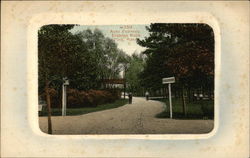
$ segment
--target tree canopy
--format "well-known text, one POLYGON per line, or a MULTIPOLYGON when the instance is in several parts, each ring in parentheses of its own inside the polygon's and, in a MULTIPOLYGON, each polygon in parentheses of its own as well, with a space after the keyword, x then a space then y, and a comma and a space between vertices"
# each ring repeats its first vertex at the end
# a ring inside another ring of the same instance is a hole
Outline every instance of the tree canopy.
POLYGON ((58 89, 61 86, 63 77, 68 77, 70 81, 70 86, 79 90, 100 89, 101 87, 101 83, 103 79, 120 78, 119 74, 123 69, 123 64, 126 63, 127 57, 126 53, 119 49, 115 41, 109 38, 105 37, 101 31, 97 29, 93 30, 84 30, 73 34, 69 31, 75 26, 73 25, 48 25, 41 27, 38 33, 38 45, 39 73, 39 88, 41 92, 44 87, 45 80, 49 80, 51 86, 58 89))
POLYGON ((143 70, 145 63, 145 56, 143 54, 133 53, 131 57, 130 58, 129 62, 129 66, 126 72, 126 80, 128 84, 128 91, 133 92, 134 95, 142 95, 143 90, 143 86, 140 81, 140 74, 143 70))
POLYGON ((143 53, 147 55, 147 59, 145 68, 141 75, 141 79, 146 88, 157 89, 161 86, 161 79, 164 77, 168 77, 175 76, 179 84, 180 85, 188 87, 200 88, 201 87, 205 88, 209 88, 213 87, 214 65, 214 34, 212 28, 205 24, 173 24, 153 23, 149 27, 145 28, 150 32, 149 36, 141 40, 137 38, 137 43, 142 46, 147 48, 143 53))

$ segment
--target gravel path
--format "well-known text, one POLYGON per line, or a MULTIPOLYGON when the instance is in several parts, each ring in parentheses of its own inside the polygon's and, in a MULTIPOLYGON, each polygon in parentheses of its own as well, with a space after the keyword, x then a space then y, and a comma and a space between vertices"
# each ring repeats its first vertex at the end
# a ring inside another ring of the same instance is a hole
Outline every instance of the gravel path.
MULTIPOLYGON (((176 134, 193 134, 206 133, 210 132, 213 128, 213 120, 185 120, 167 119, 163 119, 155 118, 155 115, 163 111, 164 110, 164 106, 161 102, 157 101, 147 101, 143 98, 133 97, 133 104, 127 104, 121 107, 113 109, 90 113, 82 115, 74 116, 58 116, 52 117, 52 124, 53 134, 176 134)), ((43 132, 47 132, 47 117, 39 117, 39 123, 40 127, 43 132)))

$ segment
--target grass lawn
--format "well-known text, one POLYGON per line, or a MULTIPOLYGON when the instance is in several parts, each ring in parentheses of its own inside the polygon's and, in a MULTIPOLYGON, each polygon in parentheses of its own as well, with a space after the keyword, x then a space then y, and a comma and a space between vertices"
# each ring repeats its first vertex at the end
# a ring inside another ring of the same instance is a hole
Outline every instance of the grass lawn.
MULTIPOLYGON (((214 101, 210 100, 202 100, 191 102, 186 102, 187 114, 188 115, 184 116, 182 106, 182 102, 181 98, 173 98, 172 101, 173 114, 173 118, 178 119, 213 119, 214 117, 214 101)), ((169 100, 167 99, 154 99, 165 103, 166 104, 166 108, 165 111, 160 113, 155 116, 158 118, 170 118, 169 107, 169 100)))
MULTIPOLYGON (((115 108, 122 106, 128 103, 128 99, 119 99, 112 103, 110 103, 99 105, 96 107, 91 107, 75 108, 67 108, 66 113, 71 116, 74 115, 79 115, 94 112, 104 110, 115 108)), ((61 116, 62 114, 62 109, 60 108, 52 108, 52 116, 61 116)), ((39 112, 39 116, 47 116, 47 109, 44 108, 43 111, 39 112)))

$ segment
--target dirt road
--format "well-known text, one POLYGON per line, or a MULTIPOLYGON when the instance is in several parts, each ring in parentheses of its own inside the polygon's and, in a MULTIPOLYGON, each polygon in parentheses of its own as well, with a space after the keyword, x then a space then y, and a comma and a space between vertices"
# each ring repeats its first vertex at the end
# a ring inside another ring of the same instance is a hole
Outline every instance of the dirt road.
MULTIPOLYGON (((206 133, 210 132, 213 128, 213 120, 185 120, 167 119, 163 119, 155 118, 155 115, 159 113, 164 110, 164 105, 160 102, 151 100, 147 101, 143 98, 133 97, 133 104, 127 104, 121 107, 113 109, 90 113, 82 115, 74 116, 58 116, 52 117, 52 124, 53 134, 173 134, 177 133, 184 134, 193 134, 206 133)), ((39 124, 42 131, 47 132, 47 117, 39 117, 39 124)))

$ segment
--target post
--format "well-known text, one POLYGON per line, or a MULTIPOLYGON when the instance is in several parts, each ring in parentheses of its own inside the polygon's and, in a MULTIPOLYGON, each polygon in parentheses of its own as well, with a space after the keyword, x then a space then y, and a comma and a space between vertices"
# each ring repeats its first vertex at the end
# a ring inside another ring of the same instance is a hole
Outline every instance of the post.
POLYGON ((125 92, 126 94, 126 83, 124 78, 124 100, 126 95, 125 92))
POLYGON ((171 83, 175 83, 175 77, 169 77, 167 78, 162 78, 162 83, 164 84, 168 84, 169 95, 169 99, 170 111, 170 117, 172 120, 172 105, 171 90, 171 83))
POLYGON ((185 94, 184 87, 183 85, 182 90, 182 101, 183 109, 183 113, 186 117, 186 106, 185 96, 184 92, 185 94))
POLYGON ((62 85, 62 116, 66 116, 66 110, 67 98, 66 94, 67 96, 66 91, 66 86, 69 85, 69 81, 66 76, 65 78, 64 76, 63 81, 64 81, 62 85))
POLYGON ((67 106, 66 108, 67 104, 67 96, 66 89, 66 85, 64 85, 64 116, 66 116, 66 112, 67 106))
POLYGON ((172 120, 172 105, 171 92, 171 83, 168 84, 169 93, 169 97, 170 111, 170 117, 172 120))
POLYGON ((45 91, 46 95, 46 99, 48 112, 48 134, 52 134, 52 129, 51 114, 51 104, 49 90, 49 81, 46 80, 45 91))
POLYGON ((62 116, 65 116, 65 87, 64 89, 65 86, 63 82, 62 87, 62 116))

